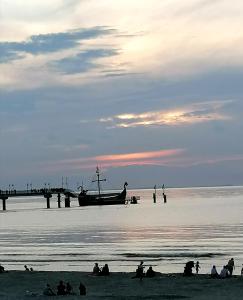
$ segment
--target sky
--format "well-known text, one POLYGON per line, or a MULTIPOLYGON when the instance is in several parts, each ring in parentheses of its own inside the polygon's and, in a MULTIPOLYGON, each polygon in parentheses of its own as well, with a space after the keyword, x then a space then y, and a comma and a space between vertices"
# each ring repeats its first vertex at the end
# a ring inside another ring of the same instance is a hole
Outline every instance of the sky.
POLYGON ((130 188, 151 187, 155 185, 180 187, 191 186, 239 185, 243 184, 243 118, 243 41, 242 26, 243 2, 239 0, 129 0, 0 0, 0 188, 4 189, 13 186, 18 189, 23 188, 28 184, 39 187, 49 183, 53 186, 60 186, 62 178, 67 178, 69 187, 75 188, 83 182, 88 188, 98 165, 107 182, 104 188, 120 188, 126 180, 130 188))

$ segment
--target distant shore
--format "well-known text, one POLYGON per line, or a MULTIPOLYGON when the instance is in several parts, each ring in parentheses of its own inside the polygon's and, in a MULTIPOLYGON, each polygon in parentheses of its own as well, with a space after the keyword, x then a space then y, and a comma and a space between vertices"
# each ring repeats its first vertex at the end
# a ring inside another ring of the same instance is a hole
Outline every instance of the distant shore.
POLYGON ((235 276, 225 279, 211 279, 209 275, 195 275, 191 277, 183 277, 182 274, 165 274, 157 273, 155 278, 143 278, 143 280, 136 279, 132 279, 133 273, 111 273, 111 275, 106 277, 101 276, 95 277, 86 272, 42 272, 11 271, 0 274, 0 300, 18 299, 19 300, 32 298, 39 299, 61 298, 70 299, 78 299, 83 298, 92 300, 99 299, 117 299, 121 300, 132 299, 132 300, 139 299, 198 299, 196 300, 208 299, 233 300, 242 299, 243 291, 243 278, 239 276, 235 276), (55 292, 60 279, 71 284, 76 295, 47 297, 42 294, 47 282, 55 292), (80 296, 78 287, 81 281, 86 286, 87 292, 86 296, 80 296))

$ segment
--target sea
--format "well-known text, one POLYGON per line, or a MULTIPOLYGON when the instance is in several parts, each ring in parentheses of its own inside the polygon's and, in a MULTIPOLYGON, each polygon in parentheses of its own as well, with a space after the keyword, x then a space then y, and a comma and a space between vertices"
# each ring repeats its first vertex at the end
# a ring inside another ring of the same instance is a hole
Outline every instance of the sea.
POLYGON ((133 272, 140 261, 144 261, 145 267, 152 266, 155 271, 166 273, 174 273, 183 272, 185 263, 190 260, 199 261, 201 273, 209 273, 213 264, 217 266, 218 271, 233 257, 236 265, 235 274, 239 274, 243 263, 243 186, 238 186, 222 187, 172 188, 166 189, 167 203, 163 203, 162 190, 158 188, 156 203, 153 202, 153 189, 128 190, 128 197, 139 196, 138 204, 79 207, 77 199, 72 199, 71 208, 57 208, 57 199, 53 196, 51 200, 51 209, 46 209, 46 201, 43 197, 11 198, 7 200, 7 211, 0 211, 0 263, 8 270, 24 270, 24 264, 38 271, 91 271, 96 261, 101 266, 108 262, 111 272, 133 272))

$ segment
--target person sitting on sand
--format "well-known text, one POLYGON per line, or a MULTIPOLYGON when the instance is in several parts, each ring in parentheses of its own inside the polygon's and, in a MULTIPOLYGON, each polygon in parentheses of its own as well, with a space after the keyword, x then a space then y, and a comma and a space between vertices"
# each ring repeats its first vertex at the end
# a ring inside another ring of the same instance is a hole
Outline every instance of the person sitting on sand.
POLYGON ((25 271, 30 271, 28 267, 26 266, 28 265, 24 265, 25 271))
POLYGON ((100 275, 105 276, 111 275, 110 274, 108 264, 105 264, 102 269, 100 273, 100 275))
POLYGON ((80 295, 86 295, 86 287, 85 286, 81 281, 79 287, 80 295))
POLYGON ((100 275, 100 271, 101 272, 99 267, 98 264, 99 263, 95 263, 93 270, 93 271, 92 275, 96 275, 94 276, 100 275))
POLYGON ((0 273, 2 273, 6 270, 5 269, 0 263, 0 273))
POLYGON ((33 272, 34 271, 32 267, 30 267, 30 271, 33 272))
POLYGON ((222 279, 229 277, 229 272, 226 266, 223 266, 223 267, 220 273, 219 277, 222 279))
POLYGON ((198 273, 200 268, 199 261, 197 261, 195 266, 196 272, 197 275, 198 273))
POLYGON ((192 274, 193 276, 192 269, 194 266, 194 261, 188 261, 185 266, 184 269, 184 270, 183 276, 192 276, 192 274))
POLYGON ((48 296, 55 296, 56 295, 51 288, 49 284, 48 283, 43 291, 43 295, 48 296))
POLYGON ((69 282, 67 282, 66 285, 66 294, 69 295, 74 295, 73 289, 69 282))
POLYGON ((241 272, 241 276, 243 276, 243 263, 242 265, 241 272))
POLYGON ((133 277, 131 278, 140 278, 141 281, 144 276, 144 270, 143 261, 141 261, 136 270, 136 275, 133 277))
POLYGON ((210 274, 211 278, 218 278, 219 276, 219 274, 218 273, 215 265, 214 264, 211 270, 211 276, 210 274))
POLYGON ((57 287, 57 295, 66 295, 66 288, 63 282, 64 281, 60 281, 58 286, 57 287))
POLYGON ((146 273, 146 277, 147 277, 151 278, 155 276, 155 272, 152 268, 152 266, 150 266, 147 271, 146 273))

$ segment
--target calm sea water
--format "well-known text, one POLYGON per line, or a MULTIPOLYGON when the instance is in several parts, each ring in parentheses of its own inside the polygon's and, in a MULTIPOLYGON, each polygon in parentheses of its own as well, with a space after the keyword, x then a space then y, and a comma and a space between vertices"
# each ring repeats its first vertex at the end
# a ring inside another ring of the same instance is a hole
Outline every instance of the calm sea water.
POLYGON ((138 205, 127 205, 88 207, 78 207, 77 200, 72 200, 71 207, 58 209, 56 199, 51 199, 51 209, 45 209, 45 198, 11 199, 7 201, 7 212, 0 212, 0 263, 10 270, 14 269, 23 270, 24 263, 38 270, 64 270, 91 271, 95 261, 101 265, 108 263, 112 271, 134 271, 140 260, 144 261, 146 265, 153 265, 155 270, 163 272, 182 272, 184 263, 189 260, 199 261, 201 265, 201 272, 208 273, 214 263, 220 269, 227 262, 229 258, 234 257, 236 265, 236 273, 239 273, 243 262, 243 187, 216 187, 214 188, 189 188, 167 189, 168 204, 163 203, 160 190, 158 191, 156 204, 153 203, 152 196, 153 190, 137 190, 129 191, 129 195, 139 195, 141 198, 138 205))

